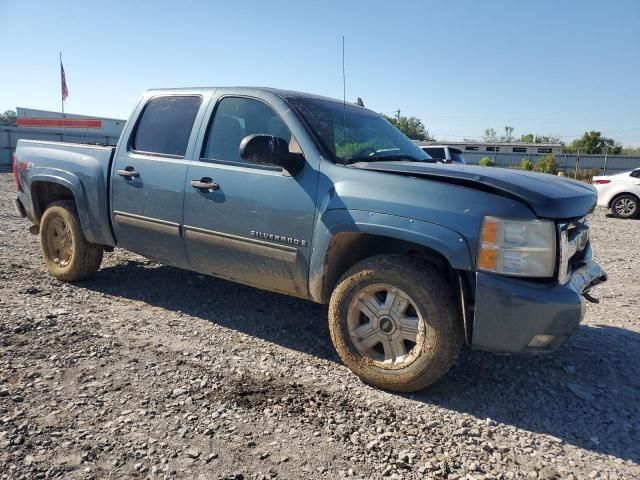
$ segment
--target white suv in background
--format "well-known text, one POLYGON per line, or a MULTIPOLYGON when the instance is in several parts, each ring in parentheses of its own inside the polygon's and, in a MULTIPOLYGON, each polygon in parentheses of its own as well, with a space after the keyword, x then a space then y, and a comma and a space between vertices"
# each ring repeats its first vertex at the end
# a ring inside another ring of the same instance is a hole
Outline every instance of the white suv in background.
POLYGON ((460 149, 444 145, 424 145, 419 147, 439 163, 452 163, 467 164, 460 149))
POLYGON ((597 205, 600 207, 610 209, 612 214, 617 217, 626 219, 636 217, 640 210, 640 168, 631 171, 609 176, 594 176, 592 182, 597 191, 597 205))

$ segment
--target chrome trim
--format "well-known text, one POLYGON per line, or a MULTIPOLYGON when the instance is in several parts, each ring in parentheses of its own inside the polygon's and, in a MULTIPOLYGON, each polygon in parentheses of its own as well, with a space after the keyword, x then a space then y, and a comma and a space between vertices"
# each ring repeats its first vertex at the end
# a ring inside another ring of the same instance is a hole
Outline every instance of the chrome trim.
POLYGON ((119 211, 114 211, 114 221, 119 225, 124 225, 151 230, 155 232, 169 235, 178 236, 180 235, 180 225, 177 223, 155 218, 119 211))
POLYGON ((186 225, 183 227, 185 239, 220 247, 227 248, 242 252, 261 256, 291 263, 297 262, 298 249, 290 246, 268 242, 256 239, 209 230, 186 225))
POLYGON ((579 220, 558 225, 559 231, 559 252, 558 279, 559 283, 563 285, 569 282, 572 275, 572 271, 570 263, 572 258, 577 254, 585 250, 589 243, 590 237, 589 222, 584 218, 579 220))
POLYGON ((280 235, 264 232, 254 230, 250 230, 250 234, 252 237, 261 238, 267 240, 274 240, 278 242, 286 243, 294 245, 307 246, 307 241, 298 239, 293 237, 288 237, 284 235, 280 235))

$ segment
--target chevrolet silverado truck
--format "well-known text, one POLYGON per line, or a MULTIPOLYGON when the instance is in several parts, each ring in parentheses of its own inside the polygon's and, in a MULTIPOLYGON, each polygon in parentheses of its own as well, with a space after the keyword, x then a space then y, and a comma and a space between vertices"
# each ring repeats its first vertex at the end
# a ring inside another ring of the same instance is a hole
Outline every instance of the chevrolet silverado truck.
POLYGON ((500 353, 548 352, 559 346, 576 330, 585 313, 590 288, 607 278, 592 256, 587 217, 596 204, 596 193, 591 185, 550 175, 495 168, 439 164, 378 114, 357 105, 308 94, 265 88, 152 89, 141 96, 115 148, 43 141, 19 140, 13 161, 17 212, 32 221, 31 233, 39 234, 43 260, 50 274, 62 281, 76 282, 98 272, 104 252, 120 247, 161 263, 328 305, 330 335, 341 360, 365 382, 388 390, 415 391, 436 382, 451 367, 463 345, 500 353))

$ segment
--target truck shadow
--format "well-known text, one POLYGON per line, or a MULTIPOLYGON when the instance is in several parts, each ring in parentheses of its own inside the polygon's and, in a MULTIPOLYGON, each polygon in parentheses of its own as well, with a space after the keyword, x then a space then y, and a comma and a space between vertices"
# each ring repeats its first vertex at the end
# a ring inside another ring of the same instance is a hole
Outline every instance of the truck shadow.
MULTIPOLYGON (((466 349, 462 353, 456 366, 439 382, 428 390, 405 396, 409 400, 429 404, 550 436, 548 441, 560 443, 564 442, 627 460, 640 461, 640 357, 640 333, 609 326, 582 326, 574 339, 551 355, 526 357, 502 356, 466 349)), ((147 262, 130 261, 102 269, 92 280, 81 283, 81 287, 107 294, 140 301, 172 311, 178 311, 253 336, 330 361, 339 362, 331 343, 326 320, 326 307, 302 300, 263 291, 186 271, 147 262)))
POLYGON ((331 343, 326 319, 327 311, 325 306, 292 297, 263 291, 220 279, 146 261, 128 261, 111 267, 102 268, 94 278, 82 283, 83 287, 111 295, 139 301, 206 320, 215 324, 272 342, 293 349, 305 352, 330 361, 339 362, 339 358, 335 352, 331 343))

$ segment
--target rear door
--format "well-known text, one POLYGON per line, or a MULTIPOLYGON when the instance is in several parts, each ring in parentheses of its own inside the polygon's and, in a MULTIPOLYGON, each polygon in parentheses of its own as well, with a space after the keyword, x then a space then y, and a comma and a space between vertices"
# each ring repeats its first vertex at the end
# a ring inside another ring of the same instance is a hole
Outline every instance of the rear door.
POLYGON ((178 94, 151 96, 140 104, 136 123, 123 132, 123 139, 129 139, 126 144, 122 143, 118 146, 111 179, 111 199, 112 219, 118 245, 126 249, 170 265, 188 266, 181 230, 183 211, 184 187, 188 166, 189 151, 193 149, 196 134, 191 135, 204 99, 199 95, 178 94))
MULTIPOLYGON (((228 90, 223 95, 213 99, 211 107, 213 111, 199 142, 199 157, 189 167, 185 189, 184 216, 184 235, 191 269, 261 288, 304 297, 308 295, 308 266, 314 218, 318 171, 307 160, 302 171, 292 178, 279 167, 254 164, 241 159, 239 155, 239 144, 245 136, 253 134, 268 134, 283 138, 290 143, 290 151, 301 153, 299 145, 280 115, 264 98, 230 94, 228 90), (197 187, 204 184, 211 184, 211 188, 197 187)), ((282 111, 287 107, 280 99, 282 111)))

